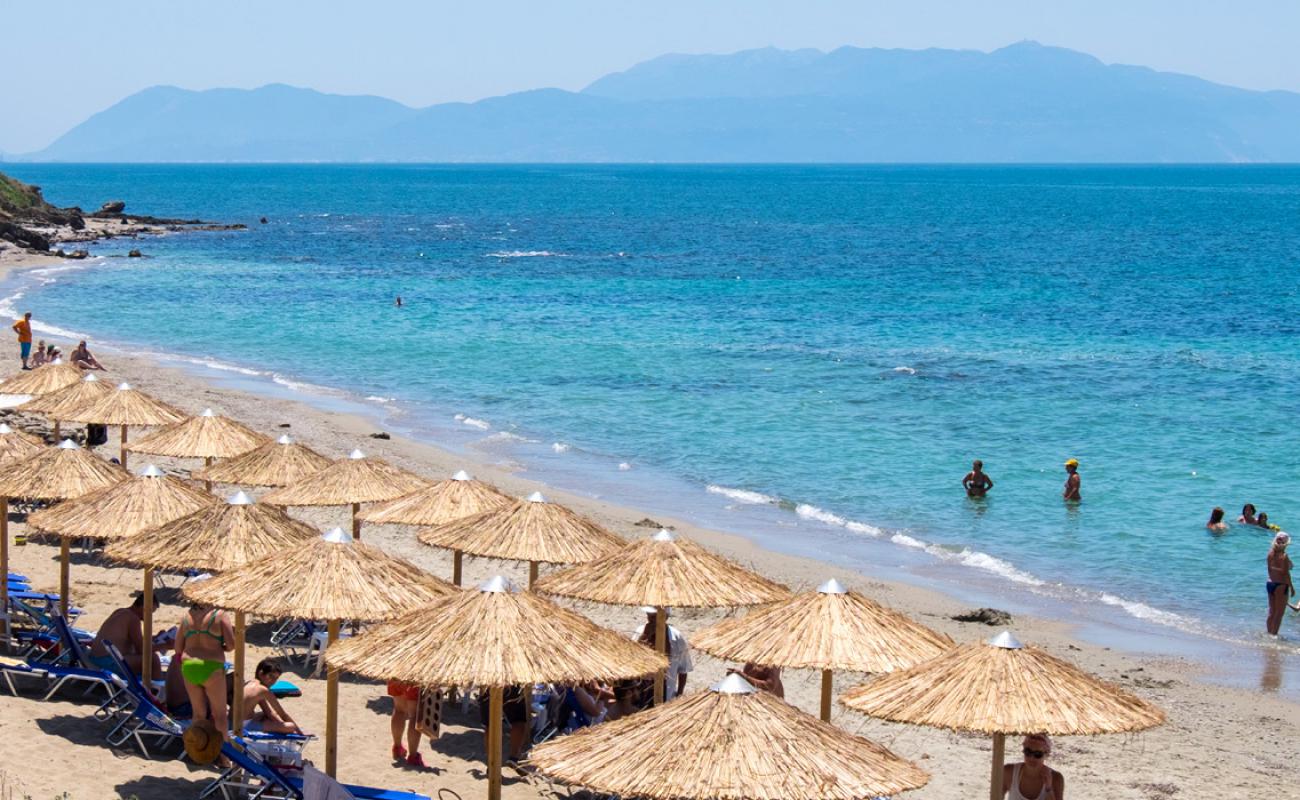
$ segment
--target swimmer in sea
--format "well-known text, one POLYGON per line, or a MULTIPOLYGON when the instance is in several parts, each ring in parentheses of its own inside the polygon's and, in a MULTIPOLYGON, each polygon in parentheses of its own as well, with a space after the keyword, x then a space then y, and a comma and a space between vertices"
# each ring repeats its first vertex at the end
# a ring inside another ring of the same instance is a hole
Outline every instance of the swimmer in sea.
POLYGON ((1225 512, 1221 507, 1215 507, 1212 511, 1209 520, 1206 525, 1206 528, 1215 532, 1223 532, 1228 530, 1229 526, 1223 519, 1225 512))
POLYGON ((972 468, 962 480, 962 484, 969 498, 983 498, 993 486, 993 481, 982 471, 983 465, 982 460, 974 460, 972 468))
POLYGON ((1243 507, 1241 514, 1237 521, 1240 524, 1250 525, 1254 526, 1258 524, 1256 517, 1256 507, 1251 503, 1246 503, 1243 507))
POLYGON ((395 300, 395 307, 399 308, 403 307, 403 302, 401 296, 397 296, 395 300))
POLYGON ((1068 475, 1063 490, 1063 499, 1069 502, 1076 502, 1081 501, 1081 478, 1078 473, 1078 469, 1079 463, 1077 459, 1071 458, 1066 461, 1064 465, 1068 475))

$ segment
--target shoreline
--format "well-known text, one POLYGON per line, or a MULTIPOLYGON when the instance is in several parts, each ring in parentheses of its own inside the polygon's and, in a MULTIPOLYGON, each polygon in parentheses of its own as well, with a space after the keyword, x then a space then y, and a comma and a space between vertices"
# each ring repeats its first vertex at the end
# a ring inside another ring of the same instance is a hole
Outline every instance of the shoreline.
MULTIPOLYGON (((1017 613, 1012 629, 1020 637, 1147 698, 1168 711, 1169 723, 1150 732, 1126 737, 1062 738, 1053 763, 1067 774, 1074 796, 1161 799, 1181 790, 1181 796, 1247 796, 1277 785, 1289 771, 1285 731, 1300 722, 1300 704, 1278 694, 1291 680, 1278 653, 1263 652, 1263 675, 1252 688, 1219 686, 1206 680, 1214 665, 1190 658, 1127 653, 1089 642, 1074 623, 1017 613)), ((370 438, 381 431, 374 420, 348 410, 323 410, 305 399, 261 394, 199 376, 193 369, 116 351, 105 359, 112 380, 125 380, 193 414, 209 406, 266 434, 286 433, 333 458, 355 447, 427 476, 448 475, 462 467, 518 496, 537 490, 627 537, 649 535, 643 510, 559 489, 478 457, 412 439, 384 428, 391 439, 370 438)), ((654 520, 796 590, 810 588, 831 577, 964 642, 989 638, 1001 628, 951 621, 952 614, 969 610, 970 604, 934 588, 868 576, 854 568, 773 551, 742 537, 654 511, 654 520)), ((72 788, 74 796, 101 794, 107 787, 148 800, 173 796, 197 776, 175 762, 144 761, 112 755, 99 742, 49 734, 51 705, 27 700, 0 703, 0 726, 20 736, 26 723, 52 758, 66 760, 68 746, 86 750, 96 769, 70 788, 59 776, 24 775, 18 753, 0 754, 0 766, 24 777, 33 794, 72 788), (111 783, 144 773, 150 778, 111 783)), ((853 732, 869 736, 934 773, 934 782, 910 796, 948 800, 973 797, 987 776, 987 739, 878 722, 836 707, 835 722, 853 732)), ((342 747, 341 774, 354 781, 432 791, 471 777, 478 732, 467 738, 465 752, 435 749, 435 757, 448 760, 444 776, 417 775, 388 768, 377 732, 388 725, 364 709, 382 701, 383 685, 353 680, 344 681, 342 718, 353 745, 342 747)), ((92 559, 73 565, 75 601, 91 610, 81 625, 90 629, 135 587, 137 572, 98 566, 92 559)), ((364 526, 363 538, 444 576, 449 571, 450 557, 416 543, 408 527, 364 526)), ((15 569, 30 573, 39 588, 57 579, 57 547, 35 542, 15 550, 15 569)), ((816 708, 817 678, 801 671, 786 672, 787 699, 805 710, 816 708)), ((293 712, 318 731, 320 683, 303 677, 304 698, 294 702, 293 712)), ((499 572, 518 579, 525 573, 519 565, 467 558, 467 583, 499 572)), ((582 604, 578 609, 618 631, 635 622, 635 611, 582 604)), ((699 653, 688 690, 697 690, 722 676, 726 665, 699 653)), ((676 621, 687 635, 731 612, 681 610, 676 621)), ((294 515, 322 528, 342 524, 345 509, 294 509, 294 515)), ((512 798, 536 798, 545 787, 520 780, 505 789, 512 798)), ((94 725, 69 704, 58 704, 68 727, 94 725)), ((191 462, 152 458, 169 471, 189 470, 191 462)), ((861 682, 863 676, 836 677, 841 690, 861 682)), ((131 465, 137 470, 151 459, 137 455, 131 465)), ((168 605, 159 619, 165 620, 180 608, 168 605)), ((100 451, 115 453, 115 435, 100 451)), ((453 730, 467 718, 452 714, 453 730)), ((470 783, 461 794, 469 797, 477 788, 470 783)))

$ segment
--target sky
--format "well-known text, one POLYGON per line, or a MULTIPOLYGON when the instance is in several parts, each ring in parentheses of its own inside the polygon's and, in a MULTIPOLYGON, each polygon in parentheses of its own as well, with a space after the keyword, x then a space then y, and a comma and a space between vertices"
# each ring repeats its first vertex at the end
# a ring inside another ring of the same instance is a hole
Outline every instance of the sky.
POLYGON ((991 50, 1025 39, 1087 52, 1108 63, 1140 64, 1247 88, 1300 90, 1300 4, 1289 0, 903 0, 539 0, 367 0, 359 3, 330 0, 226 0, 222 3, 135 0, 129 3, 0 0, 0 19, 11 33, 3 36, 7 79, 0 82, 0 152, 19 153, 38 150, 90 115, 141 89, 164 83, 188 88, 254 87, 277 82, 343 94, 376 94, 414 106, 483 98, 542 86, 577 90, 599 77, 665 53, 726 53, 758 47, 834 49, 841 46, 991 50))

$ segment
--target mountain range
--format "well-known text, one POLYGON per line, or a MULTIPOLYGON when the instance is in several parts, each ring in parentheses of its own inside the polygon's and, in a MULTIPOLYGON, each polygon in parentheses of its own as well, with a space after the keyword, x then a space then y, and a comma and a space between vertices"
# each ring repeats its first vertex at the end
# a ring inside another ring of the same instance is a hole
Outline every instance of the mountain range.
POLYGON ((10 159, 88 162, 1196 162, 1300 162, 1300 93, 1251 91, 1137 66, 1109 65, 1080 52, 1023 42, 994 51, 839 48, 833 51, 760 49, 725 55, 665 55, 598 79, 579 92, 542 88, 466 103, 445 103, 417 109, 375 96, 341 96, 274 83, 254 90, 226 89, 195 91, 163 86, 145 89, 88 118, 41 151, 10 159))

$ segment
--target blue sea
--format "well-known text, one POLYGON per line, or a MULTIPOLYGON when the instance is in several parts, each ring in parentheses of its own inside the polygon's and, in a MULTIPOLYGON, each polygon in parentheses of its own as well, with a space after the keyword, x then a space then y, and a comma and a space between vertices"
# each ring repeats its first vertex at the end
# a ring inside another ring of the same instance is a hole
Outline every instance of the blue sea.
POLYGON ((90 207, 120 197, 136 212, 248 223, 248 230, 98 243, 95 263, 16 277, 5 293, 43 322, 119 347, 181 357, 197 368, 276 391, 368 408, 379 424, 498 461, 560 486, 737 531, 770 546, 982 599, 1003 596, 1093 623, 1251 642, 1262 641, 1267 532, 1242 526, 1214 536, 1203 525, 1216 504, 1233 518, 1251 501, 1284 528, 1300 529, 1300 167, 156 166, 5 165, 17 178, 41 184, 52 203, 90 207), (959 481, 977 457, 997 484, 986 501, 967 500, 959 481), (1083 503, 1068 506, 1060 497, 1067 457, 1081 461, 1083 503), (134 246, 149 258, 120 258, 134 246))

